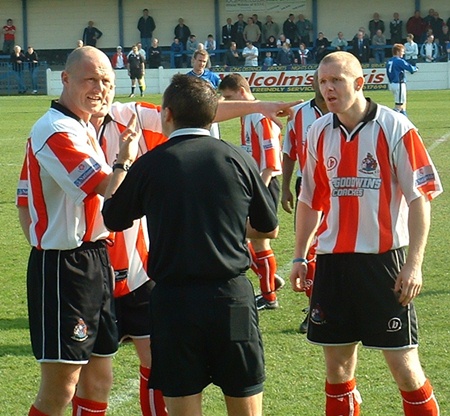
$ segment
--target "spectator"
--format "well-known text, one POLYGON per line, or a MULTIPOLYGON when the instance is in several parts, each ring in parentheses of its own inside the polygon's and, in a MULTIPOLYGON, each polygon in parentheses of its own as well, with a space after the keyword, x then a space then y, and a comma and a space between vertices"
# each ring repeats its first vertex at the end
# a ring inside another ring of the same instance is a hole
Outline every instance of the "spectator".
POLYGON ((258 25, 257 25, 253 22, 253 18, 249 17, 247 20, 247 24, 245 28, 244 29, 244 39, 247 43, 249 41, 256 47, 258 47, 260 43, 261 37, 261 31, 258 25))
POLYGON ((25 61, 26 63, 26 58, 22 51, 21 47, 15 44, 13 53, 10 56, 11 65, 16 77, 18 85, 18 93, 23 95, 26 91, 26 87, 24 81, 24 76, 23 72, 25 61))
POLYGON ((249 41, 246 42, 246 47, 244 48, 242 52, 242 56, 245 60, 244 65, 247 66, 254 66, 252 67, 258 66, 258 62, 259 50, 249 41))
POLYGON ((371 40, 368 35, 366 29, 363 27, 359 27, 358 31, 356 33, 353 38, 353 40, 357 39, 358 37, 358 33, 361 32, 363 33, 363 38, 368 40, 370 44, 371 40))
POLYGON ((198 49, 199 43, 199 42, 197 39, 195 34, 191 34, 187 42, 187 45, 186 50, 188 54, 187 53, 187 58, 188 62, 191 62, 194 52, 198 49))
MULTIPOLYGON (((424 373, 419 359, 416 314, 413 301, 422 289, 422 265, 430 222, 430 201, 443 192, 438 173, 415 126, 405 117, 364 97, 364 75, 360 64, 354 56, 345 52, 334 52, 324 58, 317 69, 320 89, 330 112, 314 122, 307 136, 307 151, 296 222, 296 245, 290 279, 293 290, 299 292, 306 289, 307 255, 310 244, 320 223, 317 241, 317 256, 307 340, 322 347, 325 364, 326 414, 331 415, 359 415, 361 399, 354 373, 358 362, 359 344, 381 351, 400 391, 405 415, 439 415, 439 407, 430 382, 424 373), (370 181, 380 181, 379 185, 367 186, 354 183, 366 180, 370 175, 370 181), (344 149, 351 139, 354 146, 344 149)), ((376 413, 368 408, 367 414, 376 413)))
POLYGON ((316 39, 314 43, 314 47, 316 63, 319 63, 328 52, 327 48, 329 47, 330 43, 328 39, 324 36, 323 32, 319 32, 318 34, 318 38, 316 39))
POLYGON ((390 34, 391 38, 390 41, 391 45, 395 44, 396 43, 402 43, 403 39, 403 22, 399 17, 399 13, 395 12, 393 15, 393 19, 390 23, 390 34))
POLYGON ((112 185, 108 188, 103 212, 106 225, 117 230, 126 228, 140 210, 139 216, 147 215, 149 234, 152 238, 149 273, 156 283, 151 296, 151 338, 153 359, 149 387, 161 389, 164 395, 169 415, 202 415, 202 390, 212 382, 223 390, 229 415, 262 415, 263 352, 253 291, 244 273, 248 265, 248 254, 244 242, 247 218, 256 230, 250 230, 250 237, 274 238, 277 234, 277 220, 274 206, 251 158, 223 141, 211 139, 208 130, 216 112, 218 96, 209 85, 195 78, 178 73, 164 93, 161 113, 163 132, 170 140, 140 157, 128 173, 114 171, 112 185), (173 256, 172 246, 178 247, 178 256, 173 256), (227 193, 215 191, 227 188, 227 193), (197 299, 193 304, 187 299, 197 299))
POLYGON ((161 66, 162 55, 162 51, 159 45, 159 40, 155 37, 153 37, 151 46, 148 51, 148 67, 153 69, 158 68, 161 66))
POLYGON ((425 62, 429 63, 434 62, 438 59, 439 55, 439 49, 437 45, 434 41, 434 36, 430 34, 427 38, 426 42, 421 45, 420 51, 420 55, 425 62))
POLYGON ((224 49, 229 48, 231 43, 233 40, 233 27, 232 20, 231 18, 227 18, 227 23, 223 26, 222 27, 222 44, 224 49))
POLYGON ((426 24, 420 14, 420 10, 416 10, 413 16, 410 17, 407 22, 406 28, 408 33, 410 33, 414 35, 414 40, 415 38, 418 42, 421 40, 424 33, 426 29, 426 24))
POLYGON ((138 41, 137 45, 138 51, 142 56, 145 62, 147 59, 147 53, 145 49, 143 47, 140 41, 139 43, 138 41))
POLYGON ((283 24, 283 34, 285 38, 290 40, 290 42, 291 46, 295 46, 297 41, 297 27, 295 22, 295 18, 294 14, 291 13, 283 24))
POLYGON ((275 49, 279 46, 277 46, 277 42, 276 38, 272 35, 268 37, 267 41, 264 45, 265 48, 271 48, 275 49))
POLYGON ((149 11, 146 7, 143 11, 143 15, 139 18, 138 22, 137 27, 140 33, 140 37, 142 46, 146 53, 148 49, 151 45, 153 34, 156 28, 155 22, 152 16, 149 15, 149 11))
POLYGON ((98 39, 100 39, 103 34, 98 28, 94 27, 94 22, 89 20, 88 25, 84 30, 83 35, 83 42, 85 46, 91 46, 96 47, 96 46, 98 39))
POLYGON ((266 22, 263 24, 262 31, 262 36, 263 42, 267 43, 270 37, 272 36, 276 39, 278 38, 279 34, 279 25, 275 22, 273 20, 272 16, 268 15, 266 18, 266 22))
POLYGON ((376 33, 372 39, 372 49, 374 58, 376 63, 384 63, 385 55, 386 39, 381 29, 377 29, 376 33))
POLYGON ((296 21, 297 34, 299 41, 305 43, 306 46, 310 46, 311 42, 310 36, 311 36, 312 31, 313 27, 311 22, 307 19, 305 17, 303 14, 299 14, 297 22, 296 21))
POLYGON ((353 39, 352 44, 352 52, 355 57, 357 57, 360 63, 368 63, 370 55, 370 45, 369 40, 365 38, 365 33, 362 31, 358 31, 357 37, 353 39))
POLYGON ((405 54, 404 56, 406 61, 410 64, 414 66, 416 65, 419 53, 418 45, 414 40, 414 36, 412 33, 408 33, 406 39, 406 43, 404 44, 405 48, 405 54))
POLYGON ((225 56, 225 60, 224 62, 226 66, 237 66, 242 64, 242 59, 239 54, 237 50, 237 46, 235 42, 231 42, 230 45, 229 49, 226 51, 225 56))
POLYGON ((130 98, 135 96, 136 80, 138 83, 141 97, 145 96, 144 95, 145 87, 145 61, 142 55, 138 50, 138 46, 134 44, 131 51, 128 55, 128 62, 127 64, 128 74, 131 80, 131 92, 129 96, 130 98))
POLYGON ((259 28, 261 32, 262 35, 262 23, 263 22, 259 21, 258 15, 254 13, 253 15, 252 13, 252 17, 254 24, 256 24, 259 28))
POLYGON ((205 49, 208 53, 211 61, 211 65, 215 65, 216 53, 215 54, 216 48, 216 42, 213 35, 209 34, 204 44, 205 48, 205 49))
POLYGON ((112 56, 111 60, 113 68, 116 69, 126 69, 127 67, 127 56, 123 53, 122 46, 118 45, 116 49, 116 53, 112 56))
POLYGON ((433 23, 435 19, 435 10, 432 8, 430 8, 428 12, 428 15, 423 18, 425 25, 425 29, 432 28, 433 23))
POLYGON ((78 41, 77 39, 76 48, 78 48, 83 47, 84 45, 83 40, 79 39, 78 41))
POLYGON ((268 51, 265 53, 265 57, 263 61, 263 67, 265 68, 270 67, 274 65, 274 60, 270 51, 268 51))
POLYGON ((347 49, 348 43, 344 36, 343 32, 339 31, 337 35, 332 41, 330 46, 335 50, 341 50, 345 51, 347 49))
POLYGON ((435 37, 435 41, 439 44, 443 43, 442 42, 441 38, 442 40, 443 33, 442 29, 445 24, 444 20, 440 17, 438 12, 434 10, 434 20, 431 21, 431 28, 435 37))
POLYGON ((276 57, 276 61, 277 65, 287 66, 293 64, 295 59, 289 43, 285 42, 282 47, 278 52, 276 57))
POLYGON ((276 43, 278 48, 282 48, 283 44, 286 42, 290 44, 291 46, 291 40, 287 38, 286 37, 283 33, 281 34, 280 34, 278 38, 276 43))
POLYGON ((386 64, 386 71, 389 82, 389 88, 393 94, 395 106, 394 110, 403 114, 406 116, 406 98, 407 94, 406 81, 406 70, 412 74, 418 70, 417 67, 410 64, 402 58, 406 48, 401 44, 394 44, 392 48, 392 57, 386 64))
POLYGON ((27 51, 25 54, 26 63, 27 63, 31 78, 32 86, 32 92, 33 94, 37 94, 38 90, 38 69, 39 63, 38 56, 36 52, 32 46, 28 46, 27 51))
POLYGON ((11 19, 7 19, 6 25, 3 26, 2 31, 4 36, 3 49, 3 53, 7 55, 11 55, 14 52, 15 40, 16 27, 13 24, 13 20, 11 19))
POLYGON ((449 28, 446 24, 442 27, 443 33, 440 44, 442 51, 441 51, 443 58, 443 60, 448 61, 450 50, 450 37, 449 28))
POLYGON ((174 29, 174 33, 175 37, 179 39, 180 43, 182 43, 183 47, 183 50, 186 50, 187 40, 188 42, 189 37, 191 34, 191 32, 188 26, 184 24, 184 20, 183 18, 179 18, 177 26, 174 29))
POLYGON ((306 47, 306 46, 303 42, 299 44, 299 49, 298 53, 299 57, 297 61, 299 64, 304 65, 305 65, 311 62, 312 58, 310 50, 306 47))
POLYGON ((175 37, 172 43, 170 48, 174 61, 175 68, 179 68, 183 67, 183 53, 184 49, 183 44, 177 37, 175 37))
POLYGON ((385 26, 384 21, 380 19, 379 13, 374 12, 376 13, 373 14, 373 19, 369 21, 369 27, 370 39, 374 39, 373 38, 376 34, 377 30, 381 30, 382 33, 386 32, 385 31, 385 26))
POLYGON ((244 17, 242 13, 238 14, 238 20, 234 23, 233 28, 234 26, 234 37, 233 41, 235 41, 238 49, 242 49, 245 47, 244 32, 245 26, 248 24, 244 21, 244 17))

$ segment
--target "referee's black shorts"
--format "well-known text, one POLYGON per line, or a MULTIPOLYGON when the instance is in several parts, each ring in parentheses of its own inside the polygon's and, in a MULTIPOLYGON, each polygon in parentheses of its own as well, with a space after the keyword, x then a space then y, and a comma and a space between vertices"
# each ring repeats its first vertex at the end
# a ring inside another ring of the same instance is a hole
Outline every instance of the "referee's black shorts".
POLYGON ((113 308, 112 281, 113 277, 106 246, 103 241, 83 243, 81 247, 71 250, 40 250, 33 248, 30 254, 27 276, 27 294, 30 330, 33 353, 39 362, 59 362, 79 364, 86 364, 91 355, 104 356, 111 356, 117 351, 118 345, 117 328, 113 308))
POLYGON ((263 348, 261 336, 258 326, 258 318, 252 285, 244 274, 227 281, 190 282, 179 286, 162 283, 157 283, 152 291, 150 300, 152 368, 149 384, 150 388, 161 389, 165 397, 181 397, 200 393, 206 386, 212 383, 220 387, 225 395, 232 397, 248 397, 262 392, 265 377, 263 348))

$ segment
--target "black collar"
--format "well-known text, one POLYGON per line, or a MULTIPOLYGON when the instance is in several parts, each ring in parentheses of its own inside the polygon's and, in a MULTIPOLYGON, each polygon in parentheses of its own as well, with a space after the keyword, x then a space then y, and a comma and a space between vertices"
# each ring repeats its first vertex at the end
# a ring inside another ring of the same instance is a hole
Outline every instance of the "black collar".
POLYGON ((62 113, 67 116, 72 118, 84 125, 85 125, 84 121, 79 117, 56 100, 52 100, 51 103, 51 108, 56 110, 62 113))

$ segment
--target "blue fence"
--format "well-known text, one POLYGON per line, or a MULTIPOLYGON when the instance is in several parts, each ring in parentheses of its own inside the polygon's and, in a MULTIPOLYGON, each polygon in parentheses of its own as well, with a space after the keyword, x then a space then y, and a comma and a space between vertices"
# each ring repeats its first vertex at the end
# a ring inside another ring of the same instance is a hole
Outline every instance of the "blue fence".
POLYGON ((19 94, 21 79, 24 85, 26 94, 32 94, 35 89, 37 94, 46 94, 47 90, 46 80, 46 71, 48 67, 47 62, 43 61, 38 64, 35 68, 27 63, 25 63, 22 71, 20 72, 14 71, 8 57, 4 58, 0 58, 0 95, 14 95, 19 94), (33 87, 33 75, 35 78, 35 84, 33 87))

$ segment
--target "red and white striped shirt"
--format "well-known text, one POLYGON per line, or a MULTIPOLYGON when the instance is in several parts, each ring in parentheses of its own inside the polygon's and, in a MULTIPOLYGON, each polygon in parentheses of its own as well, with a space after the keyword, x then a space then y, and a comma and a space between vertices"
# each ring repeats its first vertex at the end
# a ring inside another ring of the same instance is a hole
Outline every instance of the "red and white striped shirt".
POLYGON ((91 126, 84 123, 62 106, 54 102, 48 112, 35 123, 27 143, 26 154, 17 191, 17 205, 28 206, 31 218, 30 233, 31 245, 41 249, 67 250, 79 247, 82 243, 107 238, 109 234, 104 225, 100 210, 103 202, 103 197, 95 193, 95 189, 111 171, 95 138, 95 132, 91 126))
POLYGON ((254 113, 241 118, 241 147, 246 151, 253 156, 261 172, 266 169, 273 169, 272 176, 281 175, 282 171, 281 156, 280 129, 274 122, 259 113, 254 113))
POLYGON ((314 210, 323 211, 324 215, 318 231, 318 253, 380 253, 408 245, 409 241, 407 220, 408 216, 407 204, 424 194, 430 201, 443 191, 438 174, 415 127, 405 116, 370 101, 369 112, 362 122, 349 134, 336 117, 332 112, 320 118, 312 125, 307 138, 307 153, 301 193, 299 199, 314 210))
POLYGON ((323 115, 322 111, 320 109, 316 104, 314 98, 306 102, 298 104, 292 108, 294 116, 288 121, 286 128, 283 145, 283 153, 287 154, 290 159, 294 161, 297 160, 299 164, 299 168, 297 176, 301 176, 302 168, 306 156, 305 151, 305 145, 308 131, 315 120, 323 115))
MULTIPOLYGON (((116 102, 112 106, 109 113, 99 133, 99 140, 106 157, 108 164, 113 165, 119 152, 120 134, 125 130, 129 120, 133 114, 137 114, 137 122, 136 129, 140 136, 138 157, 167 140, 162 133, 160 114, 160 106, 147 103, 120 103, 116 102)), ((112 265, 116 276, 116 282, 114 296, 119 297, 131 292, 149 280, 147 273, 147 268, 149 252, 149 241, 146 218, 144 217, 133 222, 133 226, 121 232, 116 232, 114 238, 114 244, 108 247, 112 265)))

